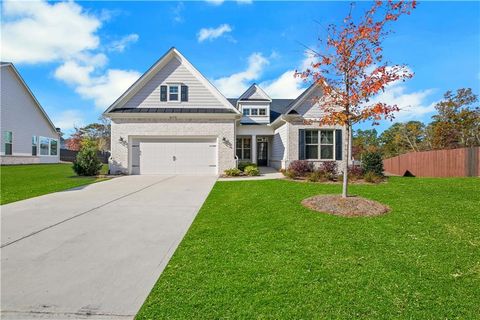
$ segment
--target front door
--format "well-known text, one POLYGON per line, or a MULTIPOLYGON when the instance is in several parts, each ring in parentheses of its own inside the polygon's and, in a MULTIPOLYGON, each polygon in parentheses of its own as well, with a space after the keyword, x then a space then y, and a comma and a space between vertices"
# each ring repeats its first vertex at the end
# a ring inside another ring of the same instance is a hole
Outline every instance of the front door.
POLYGON ((268 164, 268 142, 266 141, 261 141, 257 142, 257 165, 260 166, 267 166, 268 164))

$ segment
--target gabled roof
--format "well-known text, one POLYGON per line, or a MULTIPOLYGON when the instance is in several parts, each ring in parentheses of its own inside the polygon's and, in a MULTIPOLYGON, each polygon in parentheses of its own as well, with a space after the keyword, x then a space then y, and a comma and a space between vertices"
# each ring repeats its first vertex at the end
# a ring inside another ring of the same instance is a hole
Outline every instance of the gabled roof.
POLYGON ((55 126, 41 105, 20 74, 12 62, 0 62, 0 67, 4 68, 9 67, 12 69, 14 73, 20 81, 20 82, 24 87, 32 98, 34 102, 37 106, 53 130, 54 132, 58 134, 57 130, 55 126))
POLYGON ((272 99, 255 83, 254 82, 237 100, 246 101, 250 100, 255 101, 272 101, 272 99), (260 98, 250 98, 253 93, 257 93, 262 97, 260 98))
POLYGON ((172 47, 156 62, 129 88, 104 112, 105 114, 110 112, 116 108, 120 108, 132 97, 168 63, 171 59, 176 58, 219 100, 226 109, 233 109, 234 113, 241 114, 237 109, 233 107, 217 88, 204 77, 175 47, 172 47))
POLYGON ((300 104, 304 102, 314 90, 316 87, 317 89, 317 85, 318 84, 314 83, 309 87, 298 97, 291 103, 289 107, 286 111, 285 114, 291 114, 296 113, 295 110, 296 107, 300 104))

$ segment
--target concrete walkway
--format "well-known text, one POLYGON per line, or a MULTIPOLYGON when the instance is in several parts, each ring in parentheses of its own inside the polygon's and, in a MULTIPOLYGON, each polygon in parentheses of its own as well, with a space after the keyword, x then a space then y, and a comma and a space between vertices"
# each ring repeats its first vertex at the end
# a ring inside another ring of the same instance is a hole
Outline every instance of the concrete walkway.
POLYGON ((251 177, 247 176, 235 177, 221 178, 217 180, 221 181, 237 181, 258 180, 279 179, 280 179, 284 178, 283 174, 277 170, 271 167, 259 167, 260 175, 261 176, 255 176, 251 177))
POLYGON ((1 267, 1 319, 132 319, 142 304, 192 222, 215 182, 217 177, 155 176, 127 176, 68 191, 55 193, 6 205, 1 207, 2 232, 1 267))

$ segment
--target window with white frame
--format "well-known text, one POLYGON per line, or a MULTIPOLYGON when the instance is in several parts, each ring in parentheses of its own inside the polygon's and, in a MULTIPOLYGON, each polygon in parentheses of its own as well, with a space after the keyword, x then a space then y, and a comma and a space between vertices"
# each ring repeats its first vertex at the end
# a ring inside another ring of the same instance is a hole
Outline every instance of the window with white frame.
POLYGON ((4 134, 4 145, 5 155, 12 155, 13 149, 13 133, 10 131, 5 131, 4 134))
POLYGON ((250 109, 246 108, 243 108, 243 116, 249 116, 250 114, 250 109))
POLYGON ((239 160, 251 160, 251 138, 237 138, 236 143, 236 154, 239 160))
POLYGON ((266 114, 266 109, 265 108, 261 108, 260 110, 259 108, 259 115, 261 116, 265 116, 266 114))
POLYGON ((334 160, 334 130, 305 130, 305 158, 312 160, 318 159, 323 160, 334 160))
POLYGON ((38 139, 38 137, 36 136, 32 136, 32 156, 37 156, 38 139))
POLYGON ((169 101, 178 101, 179 99, 179 85, 169 85, 169 101))
POLYGON ((257 116, 258 114, 258 109, 254 108, 252 108, 251 111, 251 115, 253 116, 257 116))

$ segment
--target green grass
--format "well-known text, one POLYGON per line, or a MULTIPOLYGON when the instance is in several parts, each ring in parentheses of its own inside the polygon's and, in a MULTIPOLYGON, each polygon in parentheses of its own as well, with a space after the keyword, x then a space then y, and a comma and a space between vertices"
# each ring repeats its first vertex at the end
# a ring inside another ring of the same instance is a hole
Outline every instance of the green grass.
MULTIPOLYGON (((26 165, 0 166, 1 182, 1 189, 0 204, 5 204, 46 194, 85 185, 104 180, 104 178, 88 177, 77 177, 73 171, 71 164, 40 164, 36 165, 26 165)), ((109 167, 105 164, 102 168, 102 173, 106 173, 109 167)))
POLYGON ((217 182, 190 229, 138 314, 138 319, 480 319, 480 178, 443 179, 391 178, 388 183, 377 185, 352 185, 351 192, 389 205, 393 211, 385 216, 370 218, 344 218, 314 212, 300 206, 301 199, 317 194, 340 193, 340 186, 275 180, 231 182, 217 182))

